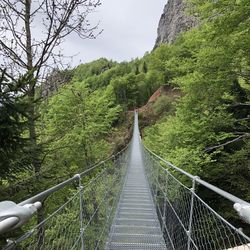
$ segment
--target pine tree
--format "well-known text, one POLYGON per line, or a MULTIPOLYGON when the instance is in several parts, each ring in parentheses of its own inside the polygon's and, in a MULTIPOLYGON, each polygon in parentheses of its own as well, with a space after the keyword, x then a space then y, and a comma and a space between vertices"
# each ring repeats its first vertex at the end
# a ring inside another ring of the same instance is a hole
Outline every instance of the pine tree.
POLYGON ((27 112, 28 114, 29 101, 27 97, 23 95, 22 91, 26 86, 27 77, 20 78, 17 82, 10 82, 3 73, 0 79, 0 149, 0 178, 12 177, 18 172, 30 166, 31 158, 30 151, 28 145, 28 140, 23 136, 24 132, 27 128, 28 123, 28 119, 27 112))

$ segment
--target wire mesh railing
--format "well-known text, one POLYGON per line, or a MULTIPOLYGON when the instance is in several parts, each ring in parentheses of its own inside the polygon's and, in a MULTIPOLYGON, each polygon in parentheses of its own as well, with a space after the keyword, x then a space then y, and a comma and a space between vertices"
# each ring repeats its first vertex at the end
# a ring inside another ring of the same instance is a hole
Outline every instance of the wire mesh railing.
MULTIPOLYGON (((6 250, 11 249, 21 250, 78 249, 162 249, 191 250, 195 249, 208 250, 250 250, 250 238, 239 229, 232 225, 202 199, 199 195, 199 187, 201 186, 234 203, 236 209, 244 208, 240 216, 250 222, 250 204, 192 175, 164 160, 146 148, 137 140, 133 149, 133 157, 131 157, 131 143, 119 153, 75 176, 18 204, 6 201, 0 203, 0 234, 21 227, 15 235, 8 238, 8 244, 2 248, 6 250), (127 172, 127 168, 130 163, 134 166, 133 170, 127 172), (38 220, 34 218, 33 213, 38 213, 38 220), (110 232, 112 221, 114 230, 110 232), (126 172, 129 178, 125 181, 126 172), (120 206, 117 205, 120 197, 120 206), (123 187, 124 192, 120 195, 123 187), (144 176, 144 166, 146 177, 144 176)), ((135 114, 135 130, 139 137, 137 117, 135 114)))
MULTIPOLYGON (((109 230, 115 211, 123 183, 128 163, 128 159, 130 152, 130 145, 125 150, 81 174, 75 176, 73 182, 69 181, 67 185, 58 191, 51 194, 43 200, 43 209, 46 204, 59 204, 53 211, 47 206, 42 220, 38 224, 33 217, 29 223, 24 225, 22 229, 24 233, 20 236, 8 239, 8 244, 2 249, 26 249, 42 250, 53 249, 104 249, 104 247, 109 230)), ((33 197, 28 199, 29 203, 38 200, 33 197)), ((39 199, 40 194, 36 196, 39 199)), ((43 194, 40 198, 44 198, 43 194)))
POLYGON ((222 249, 245 250, 250 250, 250 238, 241 231, 232 225, 214 210, 198 196, 197 191, 199 178, 194 176, 184 176, 181 181, 177 176, 183 175, 182 171, 178 173, 178 168, 174 169, 165 162, 164 162, 148 149, 144 148, 144 161, 147 175, 160 222, 167 248, 168 249, 202 249, 217 250, 222 249))

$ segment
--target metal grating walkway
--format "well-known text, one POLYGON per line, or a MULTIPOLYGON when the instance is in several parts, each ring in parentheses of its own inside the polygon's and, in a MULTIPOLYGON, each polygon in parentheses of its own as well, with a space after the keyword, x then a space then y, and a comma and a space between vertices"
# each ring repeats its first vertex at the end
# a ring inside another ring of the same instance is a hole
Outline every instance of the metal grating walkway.
POLYGON ((129 167, 124 185, 117 208, 115 217, 112 224, 108 241, 106 245, 106 250, 125 249, 166 249, 165 243, 163 237, 150 190, 144 171, 144 167, 142 157, 138 124, 138 114, 135 115, 134 129, 132 141, 132 147, 129 167))

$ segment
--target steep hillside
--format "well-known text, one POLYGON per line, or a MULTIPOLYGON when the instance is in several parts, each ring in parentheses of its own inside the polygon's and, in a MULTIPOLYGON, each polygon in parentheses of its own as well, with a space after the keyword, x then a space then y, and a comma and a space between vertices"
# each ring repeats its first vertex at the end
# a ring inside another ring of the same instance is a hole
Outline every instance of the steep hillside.
MULTIPOLYGON (((191 29, 187 32, 183 33, 181 38, 170 44, 163 44, 155 49, 154 53, 158 55, 155 65, 165 69, 167 82, 173 86, 178 86, 183 94, 176 105, 173 113, 165 115, 152 126, 145 127, 143 140, 147 147, 176 165, 245 200, 250 201, 250 187, 249 183, 250 175, 250 96, 249 87, 250 83, 249 24, 249 0, 236 1, 208 1, 192 0, 194 10, 197 14, 200 21, 199 27, 191 29)), ((168 2, 160 22, 158 42, 172 42, 184 22, 180 13, 182 8, 181 1, 173 1, 168 2), (166 31, 167 27, 173 27, 166 31)), ((235 224, 237 228, 242 228, 246 234, 250 234, 249 225, 243 223, 233 211, 229 204, 217 198, 212 194, 199 189, 201 196, 214 208, 235 224)))
POLYGON ((140 127, 143 128, 151 125, 156 123, 157 122, 163 117, 174 113, 175 109, 176 101, 181 97, 181 93, 180 90, 169 85, 163 85, 153 93, 153 94, 145 105, 139 108, 138 109, 140 116, 140 127))

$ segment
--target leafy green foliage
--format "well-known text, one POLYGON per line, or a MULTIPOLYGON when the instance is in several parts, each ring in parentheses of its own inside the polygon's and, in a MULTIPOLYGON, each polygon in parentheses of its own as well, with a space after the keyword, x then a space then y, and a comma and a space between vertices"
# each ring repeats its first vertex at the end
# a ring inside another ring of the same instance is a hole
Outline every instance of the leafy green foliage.
POLYGON ((90 63, 82 64, 76 68, 75 77, 79 80, 81 81, 89 77, 96 76, 101 74, 114 66, 117 63, 115 63, 104 58, 100 58, 102 59, 99 59, 90 63))
POLYGON ((43 119, 46 137, 44 139, 50 142, 47 149, 49 158, 47 160, 47 164, 55 164, 58 166, 66 166, 71 169, 72 172, 76 172, 79 167, 88 166, 98 160, 104 158, 107 154, 108 145, 105 141, 105 137, 109 133, 113 123, 117 118, 120 111, 120 107, 114 104, 114 96, 112 88, 102 89, 92 91, 83 82, 75 82, 61 89, 58 94, 52 97, 49 102, 44 111, 43 119))
POLYGON ((165 95, 161 96, 153 103, 153 110, 155 115, 159 116, 164 113, 168 112, 172 112, 171 111, 173 107, 171 106, 173 106, 171 102, 172 100, 167 96, 163 96, 165 95))
POLYGON ((123 110, 132 109, 144 105, 157 88, 159 88, 164 82, 165 75, 161 68, 158 69, 154 62, 157 56, 146 55, 144 59, 135 59, 129 63, 125 62, 120 63, 116 63, 102 59, 86 64, 81 65, 77 67, 74 77, 76 81, 83 81, 90 89, 95 90, 106 87, 110 85, 113 87, 117 104, 122 106, 123 110))
MULTIPOLYGON (((175 164, 194 174, 199 176, 220 187, 249 201, 249 184, 247 180, 250 176, 249 145, 249 136, 250 128, 249 119, 250 115, 249 88, 250 79, 249 74, 250 61, 249 52, 249 14, 249 1, 209 1, 191 0, 194 13, 198 14, 202 24, 198 27, 182 35, 175 44, 162 46, 152 53, 156 54, 161 52, 154 64, 168 72, 168 80, 170 84, 179 86, 184 95, 177 104, 175 114, 167 115, 157 124, 146 129, 145 143, 154 151, 175 164)), ((227 211, 227 217, 237 221, 238 225, 242 226, 232 213, 228 212, 228 208, 222 207, 223 212, 227 211)), ((218 208, 219 202, 213 197, 206 197, 207 201, 218 208)))

